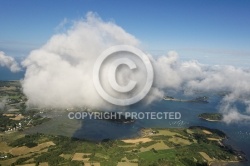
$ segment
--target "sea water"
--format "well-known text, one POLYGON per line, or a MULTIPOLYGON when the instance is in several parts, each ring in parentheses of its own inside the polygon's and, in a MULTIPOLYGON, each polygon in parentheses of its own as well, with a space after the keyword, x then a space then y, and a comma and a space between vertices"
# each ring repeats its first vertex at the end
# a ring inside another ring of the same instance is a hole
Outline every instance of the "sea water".
MULTIPOLYGON (((241 150, 246 153, 248 160, 250 159, 250 129, 249 124, 227 124, 223 122, 209 122, 198 118, 199 114, 208 112, 210 113, 214 112, 218 112, 217 108, 219 107, 220 96, 210 96, 209 103, 188 102, 184 102, 168 101, 163 100, 153 103, 149 105, 143 105, 137 104, 131 107, 125 111, 148 112, 180 112, 182 116, 179 120, 162 119, 156 120, 143 119, 139 119, 132 123, 125 124, 117 123, 105 120, 95 120, 91 119, 77 120, 69 120, 67 112, 62 111, 62 112, 51 113, 47 116, 52 116, 54 119, 39 126, 31 128, 26 131, 28 133, 33 133, 40 132, 50 134, 56 134, 68 136, 72 136, 78 138, 91 140, 96 141, 100 141, 103 139, 121 139, 134 137, 138 136, 139 131, 143 128, 180 128, 192 126, 203 126, 218 129, 226 133, 229 138, 224 142, 231 145, 234 149, 241 150)), ((245 163, 229 164, 232 165, 249 165, 249 162, 245 163)))

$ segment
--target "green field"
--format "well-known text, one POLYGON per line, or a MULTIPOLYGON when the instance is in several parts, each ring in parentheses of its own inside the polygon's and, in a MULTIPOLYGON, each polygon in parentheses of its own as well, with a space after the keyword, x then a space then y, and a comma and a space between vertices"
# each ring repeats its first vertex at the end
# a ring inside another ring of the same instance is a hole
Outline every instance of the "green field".
MULTIPOLYGON (((207 165, 213 162, 239 161, 236 153, 230 149, 221 145, 220 140, 226 137, 220 131, 199 127, 193 127, 188 129, 144 129, 143 135, 139 138, 124 140, 104 140, 100 142, 93 142, 85 140, 81 140, 62 136, 56 136, 41 134, 27 135, 25 136, 19 132, 2 135, 3 140, 8 140, 7 145, 5 143, 5 151, 1 150, 0 151, 2 153, 8 154, 8 158, 0 160, 0 164, 4 165, 29 164, 47 163, 50 165, 82 165, 83 163, 86 165, 91 164, 104 166, 131 165, 147 166, 150 165, 154 166, 159 165, 178 165, 182 166, 207 165), (17 154, 18 150, 23 148, 28 153, 21 151, 19 155, 17 154), (9 139, 12 134, 15 138, 9 139), (153 131, 158 131, 154 134, 150 133, 153 131), (144 140, 144 142, 139 142, 136 140, 144 140), (211 140, 207 138, 213 138, 216 140, 211 140), (127 141, 131 142, 135 143, 124 143, 127 141)), ((1 141, 2 145, 5 141, 1 141)))

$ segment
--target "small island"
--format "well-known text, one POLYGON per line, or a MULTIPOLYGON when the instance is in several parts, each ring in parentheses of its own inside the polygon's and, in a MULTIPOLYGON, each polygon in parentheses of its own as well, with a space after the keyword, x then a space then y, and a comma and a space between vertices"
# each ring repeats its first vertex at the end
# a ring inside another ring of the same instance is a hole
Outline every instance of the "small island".
POLYGON ((198 116, 198 117, 204 120, 209 121, 221 121, 223 117, 223 115, 219 113, 203 113, 198 116))
POLYGON ((193 99, 187 100, 181 99, 177 99, 171 96, 165 96, 164 95, 163 100, 171 101, 184 102, 188 102, 203 103, 208 103, 208 99, 210 99, 206 96, 203 96, 197 97, 193 99))

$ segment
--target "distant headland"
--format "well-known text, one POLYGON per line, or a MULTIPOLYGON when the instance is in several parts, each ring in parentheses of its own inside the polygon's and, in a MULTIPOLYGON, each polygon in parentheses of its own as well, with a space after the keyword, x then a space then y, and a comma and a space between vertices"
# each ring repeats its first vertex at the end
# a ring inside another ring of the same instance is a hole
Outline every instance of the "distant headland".
POLYGON ((223 117, 223 115, 219 113, 203 113, 198 116, 198 117, 207 121, 221 121, 223 117))
POLYGON ((210 99, 206 96, 203 96, 188 100, 182 99, 178 99, 171 96, 165 96, 164 95, 163 100, 171 101, 184 102, 189 102, 204 103, 208 103, 208 99, 210 99))

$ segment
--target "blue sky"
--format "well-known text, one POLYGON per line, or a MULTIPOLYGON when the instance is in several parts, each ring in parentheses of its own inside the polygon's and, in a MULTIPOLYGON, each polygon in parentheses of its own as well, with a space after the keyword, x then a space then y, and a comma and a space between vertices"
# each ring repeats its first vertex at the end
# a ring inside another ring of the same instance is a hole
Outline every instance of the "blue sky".
POLYGON ((88 11, 96 12, 103 20, 107 21, 111 20, 139 39, 148 50, 155 54, 161 54, 171 50, 176 50, 184 59, 188 59, 192 58, 205 61, 207 57, 216 58, 223 63, 227 58, 235 64, 235 59, 241 59, 240 63, 246 63, 244 65, 250 64, 250 1, 246 0, 235 1, 229 0, 219 0, 215 1, 209 0, 158 0, 154 1, 144 0, 118 0, 77 0, 73 1, 67 0, 57 0, 53 1, 49 0, 36 1, 32 0, 2 0, 0 3, 0 50, 4 51, 8 54, 17 57, 26 56, 29 51, 40 46, 46 42, 53 34, 57 33, 57 26, 65 19, 72 20, 76 20, 84 17, 88 11))

